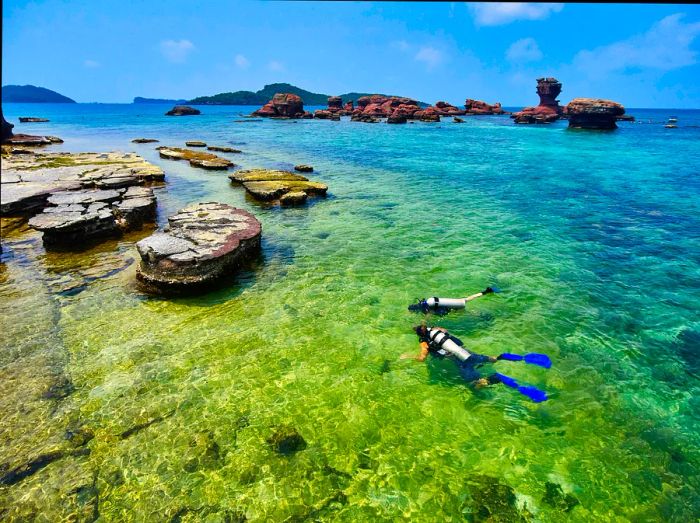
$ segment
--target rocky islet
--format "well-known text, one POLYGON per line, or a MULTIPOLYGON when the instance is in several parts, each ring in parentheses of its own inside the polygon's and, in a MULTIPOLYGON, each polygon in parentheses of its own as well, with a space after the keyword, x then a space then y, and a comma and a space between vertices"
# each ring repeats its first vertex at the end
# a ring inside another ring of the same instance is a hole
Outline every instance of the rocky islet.
POLYGON ((241 184, 251 196, 260 201, 269 202, 277 201, 286 205, 302 203, 310 196, 325 196, 329 187, 322 183, 312 181, 301 175, 287 171, 266 169, 237 170, 228 176, 233 183, 241 184), (305 193, 305 197, 294 193, 305 193))

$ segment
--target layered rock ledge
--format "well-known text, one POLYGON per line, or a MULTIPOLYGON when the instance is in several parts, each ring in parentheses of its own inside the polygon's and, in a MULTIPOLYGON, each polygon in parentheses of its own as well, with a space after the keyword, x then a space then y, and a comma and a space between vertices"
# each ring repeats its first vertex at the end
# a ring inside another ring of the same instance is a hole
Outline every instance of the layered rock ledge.
POLYGON ((174 147, 161 146, 157 148, 161 158, 173 160, 187 160, 191 166, 209 170, 224 170, 234 166, 234 163, 227 159, 220 157, 215 154, 174 147))
POLYGON ((325 196, 329 186, 318 182, 314 182, 299 174, 280 170, 258 169, 234 171, 229 176, 232 182, 242 184, 248 193, 255 198, 262 201, 271 202, 277 201, 281 204, 287 205, 303 203, 310 196, 325 196))
POLYGON ((0 177, 0 215, 31 215, 50 205, 48 199, 53 193, 86 189, 125 189, 129 187, 163 181, 165 176, 162 169, 145 161, 142 157, 129 153, 39 153, 27 152, 20 155, 11 155, 2 158, 0 177))
POLYGON ((604 130, 617 128, 616 120, 622 119, 625 112, 624 107, 620 104, 610 100, 586 98, 576 98, 569 103, 566 107, 566 111, 569 121, 569 128, 592 129, 600 129, 604 130))
POLYGON ((150 187, 131 186, 127 188, 111 189, 93 189, 57 192, 48 197, 48 206, 43 211, 29 220, 29 226, 43 233, 43 242, 48 245, 62 245, 79 248, 84 242, 97 238, 105 238, 141 227, 145 223, 155 219, 156 199, 150 187))
POLYGON ((239 269, 243 263, 258 253, 260 248, 261 224, 251 213, 222 203, 210 202, 190 205, 169 218, 166 229, 138 242, 137 247, 141 260, 137 270, 137 278, 144 290, 153 293, 177 293, 203 290, 215 282, 239 269))

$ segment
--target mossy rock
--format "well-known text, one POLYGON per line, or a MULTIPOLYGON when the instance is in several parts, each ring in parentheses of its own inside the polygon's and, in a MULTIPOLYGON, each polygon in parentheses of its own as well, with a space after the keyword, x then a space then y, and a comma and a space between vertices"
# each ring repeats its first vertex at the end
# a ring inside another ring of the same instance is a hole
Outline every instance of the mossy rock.
POLYGON ((296 429, 290 426, 281 426, 266 440, 273 450, 282 455, 290 455, 305 449, 308 446, 306 442, 296 429))
POLYGON ((234 165, 231 161, 211 153, 194 151, 187 149, 172 147, 158 147, 157 149, 162 158, 174 160, 188 160, 193 167, 198 167, 208 169, 225 169, 234 165))
POLYGON ((546 482, 545 485, 546 492, 543 501, 547 504, 563 512, 570 512, 575 506, 579 504, 579 501, 576 497, 569 493, 564 493, 560 485, 552 482, 546 482))
POLYGON ((524 523, 528 520, 517 510, 515 493, 511 486, 503 484, 496 478, 484 475, 474 475, 467 480, 470 495, 472 500, 471 507, 474 522, 503 523, 524 523))
POLYGON ((308 196, 305 192, 301 191, 292 191, 285 194, 280 197, 280 205, 299 205, 303 204, 307 200, 308 196))
POLYGON ((258 169, 235 171, 228 176, 233 181, 240 183, 264 181, 308 181, 308 178, 301 175, 286 171, 280 170, 258 169))
POLYGON ((247 182, 243 184, 247 191, 254 197, 263 201, 270 201, 275 200, 287 193, 300 191, 310 195, 325 195, 328 188, 325 184, 308 181, 256 181, 254 182, 247 182))

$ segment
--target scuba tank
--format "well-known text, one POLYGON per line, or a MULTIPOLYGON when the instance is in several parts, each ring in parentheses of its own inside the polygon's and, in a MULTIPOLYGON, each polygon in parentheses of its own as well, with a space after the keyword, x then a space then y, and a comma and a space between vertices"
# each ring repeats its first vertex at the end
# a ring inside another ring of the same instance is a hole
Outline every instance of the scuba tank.
MULTIPOLYGON (((466 307, 467 299, 465 298, 447 298, 431 297, 429 298, 423 298, 416 303, 408 306, 409 311, 428 313, 433 312, 439 315, 447 314, 451 310, 463 309, 466 307)), ((500 292, 499 288, 493 287, 488 287, 481 293, 483 295, 500 292)))
POLYGON ((446 333, 435 328, 428 328, 427 331, 429 342, 437 350, 438 354, 445 356, 449 354, 453 355, 462 362, 468 359, 472 355, 468 351, 456 343, 449 334, 446 333))

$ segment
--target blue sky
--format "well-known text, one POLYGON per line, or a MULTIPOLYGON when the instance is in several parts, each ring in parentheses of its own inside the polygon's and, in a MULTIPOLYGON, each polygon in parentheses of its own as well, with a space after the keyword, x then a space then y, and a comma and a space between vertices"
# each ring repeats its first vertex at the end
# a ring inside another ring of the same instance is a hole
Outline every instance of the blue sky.
POLYGON ((579 95, 614 99, 629 107, 700 107, 700 5, 550 4, 518 3, 407 3, 188 1, 36 1, 4 0, 3 5, 2 84, 32 84, 47 87, 82 102, 130 102, 134 96, 184 98, 235 90, 259 90, 265 83, 288 82, 312 91, 334 94, 352 91, 381 92, 409 96, 431 103, 442 99, 461 106, 468 97, 515 106, 535 104, 535 77, 556 76, 565 86, 559 99, 564 103, 579 95))

